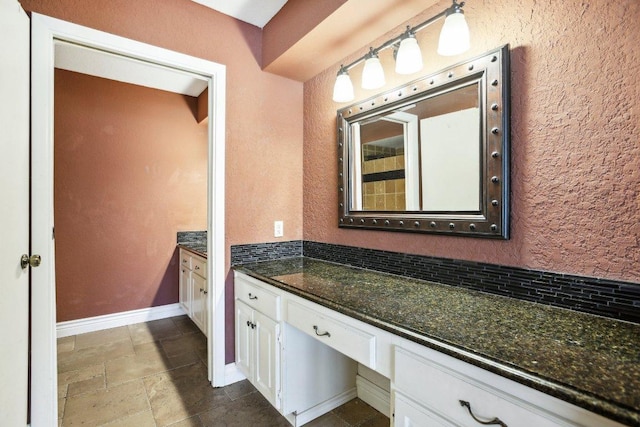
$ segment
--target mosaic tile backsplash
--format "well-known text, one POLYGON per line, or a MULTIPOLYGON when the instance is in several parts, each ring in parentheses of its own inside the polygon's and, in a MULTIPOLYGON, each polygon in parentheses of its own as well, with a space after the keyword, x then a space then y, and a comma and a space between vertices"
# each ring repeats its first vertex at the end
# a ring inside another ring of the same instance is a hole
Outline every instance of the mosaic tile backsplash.
POLYGON ((492 264, 433 257, 307 241, 290 241, 231 246, 231 264, 235 265, 290 257, 303 256, 394 274, 452 285, 489 293, 590 313, 617 319, 640 323, 640 284, 620 281, 518 268, 492 264))

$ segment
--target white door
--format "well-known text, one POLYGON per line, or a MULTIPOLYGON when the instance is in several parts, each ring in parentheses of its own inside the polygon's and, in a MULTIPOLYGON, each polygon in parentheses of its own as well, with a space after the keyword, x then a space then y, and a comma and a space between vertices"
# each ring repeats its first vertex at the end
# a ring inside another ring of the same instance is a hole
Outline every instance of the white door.
POLYGON ((0 347, 0 426, 25 426, 27 422, 28 376, 28 315, 29 268, 22 270, 20 263, 21 254, 29 254, 29 19, 16 0, 0 0, 0 37, 3 41, 0 46, 0 324, 2 328, 2 343, 0 347))

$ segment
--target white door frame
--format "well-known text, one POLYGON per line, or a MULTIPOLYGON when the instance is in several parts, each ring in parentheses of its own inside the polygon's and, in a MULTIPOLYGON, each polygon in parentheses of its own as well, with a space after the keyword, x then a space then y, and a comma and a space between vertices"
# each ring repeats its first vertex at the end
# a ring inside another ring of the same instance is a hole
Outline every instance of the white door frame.
POLYGON ((224 204, 225 152, 225 101, 226 67, 219 64, 34 13, 31 18, 32 33, 31 37, 32 83, 31 107, 32 178, 31 244, 33 253, 42 255, 42 265, 32 270, 31 395, 31 425, 35 427, 57 425, 57 376, 56 321, 53 219, 54 73, 54 41, 60 40, 197 75, 207 80, 209 89, 208 162, 208 271, 212 286, 209 294, 209 332, 208 359, 209 378, 214 386, 225 386, 225 308, 224 304, 225 268, 224 204))

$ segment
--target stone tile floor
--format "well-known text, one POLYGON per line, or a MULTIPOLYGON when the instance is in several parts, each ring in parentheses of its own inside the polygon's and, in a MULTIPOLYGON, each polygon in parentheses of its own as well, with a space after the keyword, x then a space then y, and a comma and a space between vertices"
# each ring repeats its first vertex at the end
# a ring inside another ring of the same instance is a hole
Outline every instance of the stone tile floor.
MULTIPOLYGON (((221 388, 212 388, 207 380, 206 355, 206 339, 187 316, 175 317, 58 339, 58 382, 59 426, 98 426, 121 427, 172 426, 176 427, 205 426, 289 426, 288 422, 276 411, 247 380, 221 388)), ((355 399, 309 423, 308 427, 389 426, 390 420, 359 399, 355 399)))

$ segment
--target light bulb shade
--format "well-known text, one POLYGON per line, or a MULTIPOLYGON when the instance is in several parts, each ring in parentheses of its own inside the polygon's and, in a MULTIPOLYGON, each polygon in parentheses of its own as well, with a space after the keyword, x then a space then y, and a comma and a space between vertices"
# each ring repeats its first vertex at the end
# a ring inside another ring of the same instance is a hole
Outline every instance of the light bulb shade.
POLYGON ((348 73, 345 72, 338 74, 334 87, 333 96, 333 100, 336 102, 348 102, 354 100, 354 88, 348 73))
POLYGON ((399 74, 411 74, 421 70, 423 66, 422 56, 415 37, 406 37, 401 42, 397 53, 395 71, 399 74))
POLYGON ((460 54, 468 50, 470 46, 470 42, 469 29, 463 13, 459 12, 450 14, 446 17, 440 34, 439 43, 437 51, 439 55, 446 56, 452 56, 460 54))
POLYGON ((374 56, 369 58, 365 61, 363 70, 362 74, 362 78, 361 87, 364 89, 376 89, 384 86, 385 82, 385 78, 384 71, 380 62, 379 58, 374 56))

